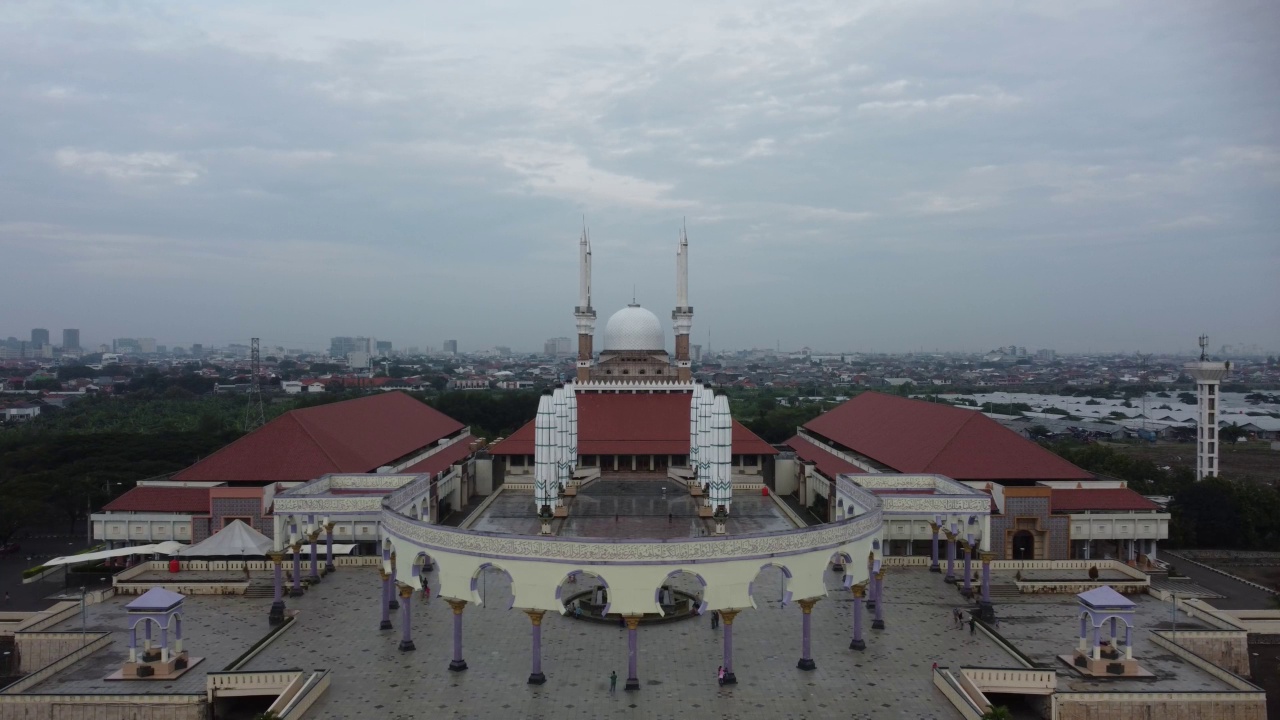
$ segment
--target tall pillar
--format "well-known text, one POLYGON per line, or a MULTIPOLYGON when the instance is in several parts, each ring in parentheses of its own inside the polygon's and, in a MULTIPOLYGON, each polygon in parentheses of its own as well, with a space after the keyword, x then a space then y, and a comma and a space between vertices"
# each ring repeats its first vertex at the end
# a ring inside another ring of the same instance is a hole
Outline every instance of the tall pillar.
POLYGON ((1197 443, 1197 457, 1196 480, 1219 475, 1220 470, 1219 465, 1219 441, 1218 422, 1221 398, 1219 392, 1221 382, 1229 372, 1230 363, 1208 361, 1206 352, 1208 340, 1207 336, 1201 336, 1200 341, 1202 352, 1199 362, 1186 363, 1184 371, 1197 381, 1198 414, 1196 439, 1197 443))
POLYGON ((690 340, 693 317, 693 310, 688 301, 688 246, 687 237, 682 229, 681 240, 677 253, 677 299, 676 306, 672 313, 673 326, 675 341, 675 362, 677 370, 677 378, 679 382, 690 382, 692 378, 691 371, 690 340))
POLYGON ((579 299, 574 313, 578 338, 577 372, 576 377, 579 383, 588 382, 594 361, 593 348, 593 337, 596 314, 591 304, 591 250, 589 238, 585 227, 580 242, 580 278, 579 299))
POLYGON ((320 532, 318 525, 309 533, 310 547, 310 573, 309 578, 313 584, 317 584, 321 582, 318 563, 318 543, 320 532))
POLYGON ((285 604, 283 598, 282 567, 284 554, 276 550, 267 554, 273 566, 273 601, 269 614, 269 625, 278 625, 284 623, 285 604))
POLYGON ((467 664, 463 658, 462 641, 462 614, 467 604, 466 600, 446 599, 452 609, 454 617, 453 630, 453 656, 449 666, 449 670, 457 672, 468 670, 467 664))
POLYGON ((854 599, 853 618, 853 634, 849 649, 858 650, 864 650, 866 646, 863 636, 862 620, 864 599, 866 592, 866 584, 856 584, 851 587, 854 599))
POLYGON ((972 576, 971 567, 971 563, 973 547, 972 538, 963 541, 964 561, 963 569, 964 575, 961 593, 966 598, 971 598, 973 594, 971 580, 972 576))
POLYGON ((527 683, 540 685, 546 683, 546 678, 541 668, 541 624, 545 611, 527 609, 523 611, 529 616, 532 624, 532 670, 527 683))
POLYGON ((641 616, 635 615, 628 615, 624 619, 628 634, 628 675, 624 689, 628 691, 635 691, 640 689, 637 670, 638 660, 638 644, 637 629, 641 616))
POLYGON ((867 610, 873 610, 875 606, 875 573, 877 569, 875 565, 874 552, 870 552, 868 558, 868 566, 867 564, 868 573, 869 593, 867 599, 867 610))
POLYGON ((389 630, 393 628, 390 618, 389 600, 391 592, 390 576, 383 568, 379 568, 379 574, 381 581, 381 587, 379 604, 381 612, 380 630, 389 630))
POLYGON ((162 662, 168 662, 170 658, 170 651, 168 639, 168 629, 166 625, 162 625, 160 629, 161 637, 160 643, 161 659, 162 662))
POLYGON ((995 555, 990 552, 980 552, 980 559, 982 568, 981 583, 981 597, 979 607, 980 617, 985 621, 990 621, 994 619, 994 612, 990 597, 991 567, 991 563, 995 555))
POLYGON ((402 636, 398 649, 402 651, 411 651, 416 649, 411 636, 411 599, 413 592, 413 588, 408 585, 399 585, 398 588, 400 597, 402 601, 400 604, 402 617, 402 636))
POLYGON ((326 560, 325 569, 326 573, 330 573, 334 572, 335 568, 333 561, 333 531, 335 526, 335 522, 329 521, 324 524, 326 535, 326 560))
POLYGON ((885 624, 883 614, 884 606, 885 602, 884 597, 884 590, 885 572, 882 568, 875 576, 876 584, 876 592, 875 614, 872 625, 872 629, 885 629, 885 624))
POLYGON ((806 671, 815 669, 816 665, 811 656, 811 612, 814 605, 821 598, 810 598, 797 601, 802 610, 802 656, 797 664, 797 668, 806 671))
POLYGON ((293 583, 290 592, 290 597, 301 597, 304 593, 301 583, 301 556, 303 544, 300 540, 291 545, 293 553, 293 583))
POLYGON ((956 534, 949 530, 944 530, 947 541, 947 559, 946 572, 943 581, 949 584, 954 584, 956 580, 954 569, 956 557, 956 534))
POLYGON ((1132 626, 1127 624, 1125 630, 1125 660, 1132 660, 1132 626))
POLYGON ((719 610, 723 628, 723 662, 724 672, 723 685, 737 684, 736 676, 733 671, 732 652, 733 623, 739 610, 733 609, 719 610))
POLYGON ((1101 659, 1100 652, 1100 645, 1101 627, 1096 625, 1093 629, 1093 636, 1092 657, 1095 661, 1101 659))
POLYGON ((1087 630, 1088 628, 1088 615, 1082 614, 1079 619, 1079 633, 1077 650, 1082 654, 1086 653, 1088 638, 1087 630))
MULTIPOLYGON (((396 552, 392 551, 389 556, 390 568, 390 582, 393 586, 398 582, 397 577, 396 552)), ((399 609, 399 604, 393 591, 389 595, 389 601, 388 605, 391 610, 395 610, 399 609)))
POLYGON ((932 536, 931 545, 931 562, 929 568, 929 572, 939 573, 941 572, 939 560, 939 537, 940 525, 936 522, 930 522, 932 536))

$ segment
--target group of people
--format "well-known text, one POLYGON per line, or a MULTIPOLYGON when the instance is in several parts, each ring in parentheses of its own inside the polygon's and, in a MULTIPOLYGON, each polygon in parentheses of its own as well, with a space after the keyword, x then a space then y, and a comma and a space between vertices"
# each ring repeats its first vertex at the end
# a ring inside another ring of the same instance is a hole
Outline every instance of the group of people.
MULTIPOLYGON (((953 628, 959 630, 963 630, 965 623, 965 610, 956 607, 953 611, 953 628)), ((967 621, 971 635, 976 633, 976 619, 971 613, 967 621)))

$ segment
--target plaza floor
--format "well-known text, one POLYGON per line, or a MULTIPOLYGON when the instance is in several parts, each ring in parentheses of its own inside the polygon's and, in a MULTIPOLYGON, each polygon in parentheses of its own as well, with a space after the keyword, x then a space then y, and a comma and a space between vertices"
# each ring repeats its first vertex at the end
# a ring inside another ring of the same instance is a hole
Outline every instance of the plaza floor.
MULTIPOLYGON (((800 655, 802 613, 797 605, 780 608, 778 573, 764 572, 755 582, 758 609, 741 612, 734 626, 734 663, 739 685, 719 688, 714 674, 721 661, 722 629, 712 631, 707 617, 639 629, 639 692, 625 693, 621 687, 627 668, 626 633, 616 627, 549 615, 543 622, 543 669, 548 679, 544 686, 526 685, 530 667, 530 621, 522 611, 506 609, 511 601, 504 575, 494 574, 485 580, 485 607, 469 606, 464 615, 464 655, 471 669, 461 673, 450 672, 452 614, 446 603, 412 601, 414 652, 398 652, 399 615, 392 615, 397 629, 379 633, 378 582, 373 569, 343 569, 289 606, 301 611, 297 625, 250 662, 247 669, 328 668, 334 671, 332 687, 309 714, 318 718, 406 718, 426 715, 465 718, 587 718, 610 717, 665 718, 956 718, 960 716, 932 684, 931 665, 1013 666, 1013 660, 984 635, 951 629, 950 612, 959 602, 955 589, 921 569, 889 569, 886 587, 886 630, 866 630, 867 650, 849 651, 852 601, 835 574, 828 574, 829 596, 813 608, 813 648, 817 670, 808 673, 795 667, 800 655), (617 695, 608 694, 609 671, 620 673, 617 695)), ((253 610, 265 620, 267 602, 253 610)))

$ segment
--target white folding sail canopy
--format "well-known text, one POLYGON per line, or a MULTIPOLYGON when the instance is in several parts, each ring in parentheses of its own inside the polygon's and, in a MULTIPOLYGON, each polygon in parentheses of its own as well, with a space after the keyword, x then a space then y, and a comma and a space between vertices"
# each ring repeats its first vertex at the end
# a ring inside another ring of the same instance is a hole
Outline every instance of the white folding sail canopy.
POLYGON ((274 547, 271 539, 239 520, 235 520, 216 533, 200 543, 191 546, 177 553, 183 557, 257 557, 264 556, 274 547))
POLYGON ((161 543, 147 545, 127 547, 55 558, 42 564, 46 566, 53 566, 89 562, 116 557, 131 555, 146 555, 155 554, 174 555, 187 546, 174 541, 166 541, 161 543))

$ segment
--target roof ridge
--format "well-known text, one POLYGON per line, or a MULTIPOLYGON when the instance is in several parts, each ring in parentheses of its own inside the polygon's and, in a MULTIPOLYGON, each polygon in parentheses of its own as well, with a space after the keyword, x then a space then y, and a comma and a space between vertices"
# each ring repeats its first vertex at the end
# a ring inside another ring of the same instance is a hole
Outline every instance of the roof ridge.
MULTIPOLYGON (((335 471, 341 472, 343 469, 341 465, 329 452, 325 444, 321 442, 307 425, 295 415, 292 419, 298 426, 329 461, 334 467, 335 471)), ((299 410, 292 410, 285 414, 286 416, 293 415, 299 410)))
MULTIPOLYGON (((967 417, 957 425, 955 429, 938 448, 925 465, 925 472, 928 472, 933 463, 938 459, 957 438, 963 429, 979 415, 982 413, 967 413, 967 417)), ((928 405, 938 406, 933 403, 924 403, 928 405)))

